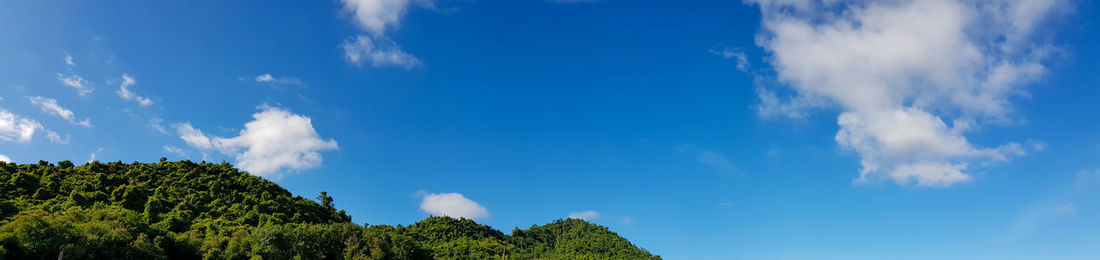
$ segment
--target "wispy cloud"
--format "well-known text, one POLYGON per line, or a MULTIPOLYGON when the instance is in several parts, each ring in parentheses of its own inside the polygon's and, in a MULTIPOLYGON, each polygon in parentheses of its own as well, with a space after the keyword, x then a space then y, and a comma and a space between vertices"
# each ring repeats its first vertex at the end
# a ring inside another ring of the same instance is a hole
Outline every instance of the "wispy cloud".
POLYGON ((637 221, 638 220, 633 217, 629 216, 625 216, 620 219, 621 222, 626 225, 632 225, 636 223, 637 221))
POLYGON ((138 102, 141 106, 148 106, 153 104, 153 102, 150 98, 143 97, 132 91, 128 88, 136 84, 136 80, 132 76, 127 74, 122 74, 122 82, 120 85, 120 89, 116 92, 120 98, 125 100, 134 101, 138 102))
POLYGON ((70 141, 71 137, 71 135, 66 135, 63 137, 59 134, 56 132, 49 130, 45 130, 46 136, 49 141, 56 144, 66 144, 70 141))
POLYGON ((587 221, 591 221, 599 218, 600 217, 600 213, 596 211, 591 210, 587 210, 589 211, 573 212, 568 214, 568 218, 578 219, 582 219, 587 221))
POLYGON ((71 87, 77 90, 79 95, 84 96, 93 92, 93 88, 90 86, 88 81, 78 75, 74 74, 67 76, 61 73, 57 73, 57 78, 63 85, 71 87))
POLYGON ((1033 206, 1017 217, 1009 229, 1009 233, 1003 238, 1002 242, 1009 243, 1020 240, 1032 235, 1041 230, 1042 226, 1059 219, 1077 213, 1077 205, 1074 203, 1062 203, 1054 205, 1044 204, 1033 206))
POLYGON ((736 63, 736 69, 743 72, 748 72, 751 65, 746 54, 742 51, 737 49, 726 48, 721 50, 712 50, 711 52, 715 54, 723 57, 727 59, 733 59, 736 63))
POLYGON ((1077 214, 1080 206, 1094 204, 1097 193, 1097 189, 1100 185, 1100 170, 1080 170, 1068 184, 1052 193, 1036 198, 1034 202, 1024 207, 1009 227, 1006 234, 1002 237, 1001 242, 1007 244, 1030 237, 1036 233, 1041 232, 1045 226, 1077 214))
POLYGON ((430 8, 434 7, 434 2, 430 0, 413 1, 405 0, 341 0, 344 4, 345 10, 353 14, 356 24, 367 33, 352 38, 341 44, 346 59, 351 63, 357 66, 367 63, 374 67, 394 66, 403 68, 407 70, 422 64, 418 58, 402 50, 398 44, 389 39, 386 35, 386 31, 397 27, 409 8, 415 4, 430 8))
POLYGON ((367 63, 374 67, 382 67, 389 66, 400 67, 407 70, 421 65, 422 63, 418 58, 405 52, 393 42, 385 38, 380 42, 375 41, 374 38, 364 35, 360 35, 345 42, 341 46, 345 53, 345 57, 349 62, 358 66, 367 63))
POLYGON ((265 73, 254 77, 253 80, 260 83, 266 83, 280 85, 289 85, 304 86, 305 84, 300 79, 291 77, 276 77, 269 73, 265 73))
POLYGON ((675 150, 680 153, 692 156, 697 162, 704 164, 722 172, 740 175, 743 174, 739 167, 733 162, 724 155, 718 152, 709 150, 701 149, 694 145, 686 144, 675 147, 675 150))
POLYGON ((1052 208, 1053 211, 1057 213, 1064 214, 1072 214, 1077 212, 1077 205, 1074 203, 1066 203, 1058 205, 1057 205, 1052 208))
POLYGON ((104 150, 104 148, 96 148, 98 149, 94 152, 90 154, 90 158, 87 162, 87 163, 91 163, 97 161, 97 154, 103 152, 104 150))
POLYGON ((30 102, 35 105, 40 107, 42 110, 51 114, 59 116, 66 120, 72 124, 84 127, 91 127, 90 119, 76 120, 74 112, 59 105, 57 100, 55 99, 38 96, 34 96, 29 98, 30 102))
POLYGON ((148 125, 151 128, 162 134, 169 134, 168 130, 166 128, 163 124, 164 120, 161 118, 153 118, 149 120, 148 125))
POLYGON ((166 154, 174 155, 185 158, 187 157, 187 153, 184 149, 180 148, 170 145, 164 145, 162 148, 163 152, 168 153, 166 154))

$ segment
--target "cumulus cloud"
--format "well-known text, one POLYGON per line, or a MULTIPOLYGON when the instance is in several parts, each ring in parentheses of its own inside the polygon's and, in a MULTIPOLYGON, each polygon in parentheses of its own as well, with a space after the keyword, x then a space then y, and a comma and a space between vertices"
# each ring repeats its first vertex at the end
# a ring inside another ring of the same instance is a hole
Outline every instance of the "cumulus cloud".
POLYGON ((22 117, 14 114, 0 107, 0 140, 4 141, 25 143, 31 141, 35 132, 43 129, 43 125, 34 120, 22 117))
POLYGON ((600 217, 600 214, 596 211, 589 210, 587 211, 577 212, 573 212, 568 214, 568 218, 578 219, 582 219, 587 221, 591 221, 596 219, 600 217))
POLYGON ((465 197, 459 193, 432 193, 424 196, 420 206, 422 210, 431 214, 458 218, 477 219, 489 217, 488 211, 477 203, 465 197))
POLYGON ((42 110, 51 114, 59 116, 66 120, 72 124, 87 127, 91 127, 90 119, 78 120, 75 117, 74 112, 59 105, 56 99, 46 98, 39 96, 29 97, 31 103, 41 108, 42 110))
POLYGON ((1009 143, 991 148, 979 146, 968 141, 963 134, 984 122, 1006 121, 1012 111, 1011 98, 1022 95, 1026 86, 1040 79, 1047 72, 1042 62, 1052 48, 1032 39, 1032 32, 1055 8, 1054 1, 977 1, 955 0, 899 1, 833 1, 755 0, 762 13, 762 31, 757 38, 757 44, 771 54, 770 62, 781 86, 759 89, 761 115, 781 115, 802 116, 804 109, 832 105, 843 109, 837 120, 840 129, 835 138, 838 144, 859 154, 863 168, 857 182, 888 179, 900 184, 915 182, 924 186, 947 186, 972 180, 966 169, 976 162, 1001 162, 1025 154, 1018 143, 1009 143), (784 90, 792 93, 785 98, 778 95, 784 90))
POLYGON ((385 39, 381 41, 375 41, 374 38, 364 35, 360 35, 352 39, 345 41, 341 46, 345 53, 345 58, 351 63, 357 65, 361 65, 366 62, 375 67, 395 66, 403 68, 407 70, 422 64, 420 60, 414 56, 405 52, 392 41, 385 39))
POLYGON ((322 139, 313 127, 310 117, 294 114, 287 110, 266 105, 261 107, 262 111, 253 115, 253 121, 247 123, 236 137, 210 137, 188 123, 178 123, 173 125, 179 135, 189 146, 203 150, 216 150, 223 154, 234 157, 239 168, 260 176, 275 176, 283 169, 297 170, 310 169, 322 164, 321 151, 337 149, 337 142, 331 139, 327 140, 322 139))
POLYGON ((93 89, 90 85, 88 81, 78 75, 74 74, 67 76, 61 73, 57 73, 57 77, 58 81, 65 85, 76 89, 79 95, 83 96, 92 93, 93 89))
POLYGON ((73 60, 73 58, 70 54, 66 54, 65 59, 64 57, 65 63, 69 66, 75 66, 75 64, 73 60))
POLYGON ((141 106, 148 106, 153 104, 152 100, 148 98, 140 96, 136 93, 132 91, 128 88, 136 84, 136 82, 133 77, 127 74, 121 76, 123 80, 120 85, 120 89, 116 92, 120 98, 125 100, 134 101, 138 102, 141 106))
POLYGON ((8 163, 13 162, 8 156, 0 154, 0 162, 4 162, 8 163))

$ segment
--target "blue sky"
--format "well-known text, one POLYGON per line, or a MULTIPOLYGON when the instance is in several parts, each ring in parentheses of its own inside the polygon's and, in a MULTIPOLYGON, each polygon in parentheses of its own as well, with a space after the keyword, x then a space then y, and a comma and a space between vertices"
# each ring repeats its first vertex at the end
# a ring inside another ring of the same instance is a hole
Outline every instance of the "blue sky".
POLYGON ((307 198, 327 190, 357 223, 408 224, 433 214, 471 217, 505 231, 572 215, 605 225, 643 247, 668 259, 1091 259, 1100 256, 1100 129, 1097 63, 1095 5, 1081 1, 649 1, 456 1, 434 0, 260 1, 48 1, 0 2, 0 144, 0 159, 29 164, 41 160, 152 162, 160 158, 231 162, 307 198))

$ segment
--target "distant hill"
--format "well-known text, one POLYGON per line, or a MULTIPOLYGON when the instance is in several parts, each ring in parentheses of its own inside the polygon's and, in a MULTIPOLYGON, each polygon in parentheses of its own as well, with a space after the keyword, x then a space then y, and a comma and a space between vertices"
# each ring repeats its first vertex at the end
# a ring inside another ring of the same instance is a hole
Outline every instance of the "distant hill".
POLYGON ((409 226, 369 225, 363 226, 352 223, 349 215, 333 206, 334 199, 323 192, 315 201, 294 195, 274 183, 238 170, 227 163, 217 164, 162 160, 158 163, 90 163, 77 167, 70 162, 28 164, 0 163, 0 259, 56 259, 63 254, 65 259, 497 259, 512 259, 661 259, 603 227, 576 219, 558 220, 545 225, 513 230, 510 235, 467 219, 431 217, 409 226))

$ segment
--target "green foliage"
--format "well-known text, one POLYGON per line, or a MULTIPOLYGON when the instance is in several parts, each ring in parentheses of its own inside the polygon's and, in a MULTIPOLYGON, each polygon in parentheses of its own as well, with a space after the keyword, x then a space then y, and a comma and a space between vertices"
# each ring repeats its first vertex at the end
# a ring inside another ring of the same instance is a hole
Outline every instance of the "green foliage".
POLYGON ((336 208, 333 198, 323 191, 315 201, 293 195, 276 184, 237 170, 227 163, 216 164, 185 161, 172 162, 163 159, 158 163, 89 163, 78 167, 65 160, 55 166, 43 161, 33 164, 0 163, 0 259, 53 259, 61 255, 68 259, 434 259, 498 259, 503 255, 510 259, 660 259, 605 228, 576 219, 562 220, 524 230, 517 229, 510 235, 466 219, 433 216, 409 226, 355 225, 344 211, 336 208))
POLYGON ((644 249, 638 248, 625 239, 605 227, 595 225, 579 219, 558 220, 543 226, 533 226, 527 230, 514 230, 510 241, 521 249, 516 253, 517 258, 558 259, 659 259, 659 256, 654 256, 644 249))

